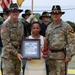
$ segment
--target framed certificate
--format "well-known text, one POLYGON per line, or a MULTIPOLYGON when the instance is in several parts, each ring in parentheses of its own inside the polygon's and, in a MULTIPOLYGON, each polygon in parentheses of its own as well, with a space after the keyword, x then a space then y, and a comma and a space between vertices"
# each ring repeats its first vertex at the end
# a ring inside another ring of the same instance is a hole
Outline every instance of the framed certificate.
POLYGON ((24 59, 28 58, 35 59, 40 59, 40 39, 24 39, 22 43, 21 52, 24 59))

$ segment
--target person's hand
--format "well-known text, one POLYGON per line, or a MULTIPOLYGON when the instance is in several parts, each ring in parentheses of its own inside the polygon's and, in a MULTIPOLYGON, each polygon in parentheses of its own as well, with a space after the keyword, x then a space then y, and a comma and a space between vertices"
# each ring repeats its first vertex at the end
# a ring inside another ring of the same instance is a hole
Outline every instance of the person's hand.
POLYGON ((27 58, 28 61, 31 61, 31 58, 27 58))
POLYGON ((29 24, 31 21, 34 17, 33 13, 32 15, 30 15, 28 19, 26 20, 29 24))
POLYGON ((17 53, 16 55, 19 60, 22 61, 23 58, 21 54, 17 53))
POLYGON ((45 50, 44 48, 41 48, 41 51, 43 55, 48 55, 49 53, 49 49, 45 50))
POLYGON ((35 15, 31 14, 29 17, 30 19, 34 18, 35 15))
POLYGON ((71 61, 71 58, 66 58, 65 61, 67 63, 71 61))
POLYGON ((47 55, 42 55, 42 56, 45 60, 47 57, 47 55))

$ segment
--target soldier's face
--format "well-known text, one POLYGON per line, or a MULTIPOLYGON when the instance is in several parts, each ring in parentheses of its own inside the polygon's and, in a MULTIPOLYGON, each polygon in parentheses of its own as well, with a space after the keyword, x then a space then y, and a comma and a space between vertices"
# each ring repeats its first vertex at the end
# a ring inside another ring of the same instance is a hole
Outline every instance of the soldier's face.
POLYGON ((19 15, 19 11, 12 11, 11 10, 10 15, 13 19, 17 19, 19 15))
POLYGON ((49 22, 50 20, 50 18, 48 17, 42 17, 42 20, 45 22, 49 22))
POLYGON ((54 21, 60 20, 60 18, 62 14, 60 13, 56 14, 52 14, 52 17, 54 21))
POLYGON ((28 19, 30 15, 26 15, 23 17, 27 20, 28 19))
POLYGON ((7 19, 9 15, 7 14, 3 14, 3 19, 6 20, 7 19))

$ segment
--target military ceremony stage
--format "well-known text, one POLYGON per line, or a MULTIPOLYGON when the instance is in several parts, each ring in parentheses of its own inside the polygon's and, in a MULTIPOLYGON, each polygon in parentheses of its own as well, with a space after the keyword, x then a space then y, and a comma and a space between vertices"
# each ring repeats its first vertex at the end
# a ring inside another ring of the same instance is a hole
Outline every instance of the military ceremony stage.
MULTIPOLYGON (((72 58, 71 62, 69 63, 69 65, 68 65, 68 75, 75 75, 75 56, 72 58)), ((23 70, 22 69, 20 75, 23 75, 23 70)), ((0 70, 0 75, 3 75, 1 74, 1 70, 0 70)), ((1 62, 1 58, 0 58, 0 62, 1 62)), ((0 65, 0 69, 1 69, 1 65, 0 65)), ((0 56, 1 57, 1 56, 0 56)), ((0 63, 1 64, 1 63, 0 63)))

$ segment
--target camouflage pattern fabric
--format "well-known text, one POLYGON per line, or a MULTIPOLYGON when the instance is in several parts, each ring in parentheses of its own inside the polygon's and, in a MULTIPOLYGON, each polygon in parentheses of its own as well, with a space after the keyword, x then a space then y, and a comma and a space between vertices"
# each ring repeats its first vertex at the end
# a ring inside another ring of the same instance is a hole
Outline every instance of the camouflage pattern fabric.
POLYGON ((20 49, 23 36, 23 27, 22 23, 18 21, 17 23, 12 23, 14 22, 10 19, 6 22, 8 23, 3 23, 2 27, 1 28, 1 36, 4 49, 3 54, 3 56, 1 57, 8 58, 16 59, 16 58, 15 54, 21 51, 20 50, 20 49))
POLYGON ((2 58, 3 63, 2 61, 2 63, 3 75, 19 75, 21 70, 21 64, 20 60, 16 59, 14 59, 2 58), (5 66, 5 64, 6 64, 6 65, 5 66))
POLYGON ((17 58, 16 53, 20 53, 21 51, 21 44, 24 32, 23 34, 23 26, 21 22, 19 21, 15 23, 11 20, 11 17, 7 22, 2 24, 1 31, 1 37, 3 45, 2 56, 2 63, 3 75, 19 75, 21 68, 21 61, 17 58))
POLYGON ((67 67, 66 68, 65 62, 65 58, 70 58, 75 54, 75 39, 74 32, 71 26, 68 24, 62 21, 61 20, 60 24, 55 25, 52 23, 47 27, 46 34, 46 38, 48 39, 49 45, 48 45, 50 49, 50 50, 54 50, 57 51, 63 49, 63 51, 57 52, 50 52, 47 58, 48 60, 49 58, 49 63, 50 67, 49 67, 51 74, 52 75, 65 75, 65 71, 67 67), (65 53, 64 51, 65 49, 65 53), (66 53, 66 57, 65 56, 66 53))

